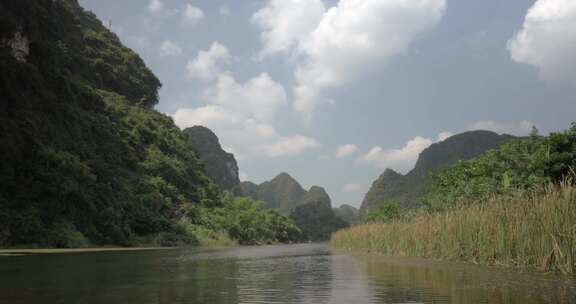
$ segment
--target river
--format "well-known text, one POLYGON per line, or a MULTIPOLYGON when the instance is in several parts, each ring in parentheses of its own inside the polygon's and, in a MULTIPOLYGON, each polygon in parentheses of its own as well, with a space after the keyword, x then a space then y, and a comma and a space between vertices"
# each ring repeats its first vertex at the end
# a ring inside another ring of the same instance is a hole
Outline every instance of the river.
POLYGON ((465 264, 437 262, 417 259, 392 258, 369 255, 353 255, 335 252, 326 244, 303 244, 281 246, 241 247, 217 250, 199 249, 185 249, 150 251, 78 253, 0 257, 0 304, 63 304, 76 303, 129 304, 204 303, 210 304, 233 303, 323 303, 346 304, 377 303, 482 303, 498 304, 576 303, 576 282, 569 278, 550 274, 521 273, 465 264))

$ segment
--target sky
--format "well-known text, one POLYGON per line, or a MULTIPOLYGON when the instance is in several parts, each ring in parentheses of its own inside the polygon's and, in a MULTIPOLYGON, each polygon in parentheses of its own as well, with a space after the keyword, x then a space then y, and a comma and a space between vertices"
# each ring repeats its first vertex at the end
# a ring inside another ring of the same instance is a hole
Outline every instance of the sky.
POLYGON ((305 187, 319 185, 327 189, 335 206, 347 203, 358 207, 374 180, 388 167, 404 174, 413 167, 418 155, 423 149, 452 135, 470 130, 481 129, 516 135, 527 135, 534 124, 544 134, 567 129, 576 118, 576 20, 576 1, 569 0, 158 0, 79 0, 80 4, 97 15, 128 46, 136 51, 163 83, 157 110, 171 116, 180 128, 203 125, 215 131, 225 149, 235 154, 239 163, 241 179, 261 183, 283 172, 289 173, 305 187))

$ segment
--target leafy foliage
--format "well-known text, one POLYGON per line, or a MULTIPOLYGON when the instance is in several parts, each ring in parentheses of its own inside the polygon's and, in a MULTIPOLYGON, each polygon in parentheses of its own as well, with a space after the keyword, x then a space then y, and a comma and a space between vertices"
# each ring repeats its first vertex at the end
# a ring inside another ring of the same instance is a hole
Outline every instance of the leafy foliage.
POLYGON ((223 199, 223 206, 216 208, 210 208, 199 206, 189 206, 187 213, 192 222, 190 223, 192 231, 198 231, 198 227, 207 227, 211 230, 225 232, 233 239, 244 245, 251 245, 277 243, 287 243, 299 239, 301 231, 297 228, 292 220, 287 217, 280 214, 277 210, 269 209, 265 209, 262 204, 247 198, 226 195, 223 199))
POLYGON ((401 209, 400 205, 396 202, 386 202, 380 206, 377 210, 369 214, 366 220, 369 222, 383 222, 381 223, 391 222, 400 218, 401 214, 401 209))
POLYGON ((572 168, 576 167, 576 123, 569 130, 559 133, 554 133, 547 137, 540 137, 534 134, 528 138, 517 139, 505 144, 499 149, 488 152, 474 159, 467 161, 463 161, 435 176, 432 190, 428 198, 429 205, 436 210, 472 201, 483 200, 490 196, 512 193, 518 189, 531 190, 551 182, 556 183, 573 173, 572 168))
POLYGON ((292 211, 291 216, 294 220, 296 224, 302 231, 301 241, 324 241, 329 239, 332 233, 333 233, 340 229, 348 227, 350 225, 340 218, 336 216, 330 206, 320 201, 312 201, 297 207, 292 211))
POLYGON ((489 131, 477 130, 455 135, 441 142, 433 144, 420 154, 414 168, 404 176, 392 170, 388 169, 375 181, 364 199, 360 212, 362 218, 377 209, 383 202, 394 201, 399 203, 402 209, 412 209, 421 207, 432 184, 432 173, 440 171, 455 164, 459 161, 471 159, 480 155, 489 150, 497 148, 514 137, 507 135, 500 135, 489 131))
POLYGON ((166 246, 201 243, 203 237, 211 234, 223 240, 221 230, 243 243, 288 241, 296 237, 298 231, 290 220, 276 213, 265 211, 252 202, 222 197, 214 183, 204 172, 204 167, 187 138, 174 124, 171 118, 151 109, 157 102, 159 83, 137 54, 122 45, 117 37, 102 25, 92 13, 85 12, 75 0, 46 1, 24 0, 0 1, 0 147, 0 246, 26 245, 68 247, 92 245, 130 245, 150 243, 166 246), (30 40, 30 51, 24 63, 15 59, 9 45, 4 43, 18 32, 30 40))

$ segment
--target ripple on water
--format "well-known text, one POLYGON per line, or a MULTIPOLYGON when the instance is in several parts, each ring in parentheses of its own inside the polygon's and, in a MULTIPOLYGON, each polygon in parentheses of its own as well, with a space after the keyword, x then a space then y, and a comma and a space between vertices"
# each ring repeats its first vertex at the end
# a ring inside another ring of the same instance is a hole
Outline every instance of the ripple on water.
POLYGON ((403 259, 373 256, 358 256, 331 252, 328 246, 322 243, 284 246, 242 247, 218 250, 179 250, 163 252, 88 253, 79 255, 6 257, 0 258, 0 303, 20 304, 37 303, 49 304, 56 303, 121 304, 207 303, 212 304, 235 303, 249 304, 256 303, 349 304, 408 303, 517 304, 576 303, 576 293, 574 280, 564 277, 534 273, 523 274, 463 264, 443 263, 417 259, 403 259))

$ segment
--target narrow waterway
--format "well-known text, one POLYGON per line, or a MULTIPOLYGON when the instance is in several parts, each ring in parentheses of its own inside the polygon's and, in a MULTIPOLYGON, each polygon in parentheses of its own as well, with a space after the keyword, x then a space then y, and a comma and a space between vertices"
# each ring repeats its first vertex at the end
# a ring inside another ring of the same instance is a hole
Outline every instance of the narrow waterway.
POLYGON ((327 244, 305 244, 285 246, 244 247, 217 250, 186 249, 162 251, 106 252, 0 257, 0 304, 100 303, 113 304, 207 303, 326 303, 345 304, 368 303, 484 303, 497 304, 576 303, 576 282, 564 276, 535 273, 520 273, 464 264, 444 263, 414 259, 403 259, 345 254, 332 251, 327 244))

